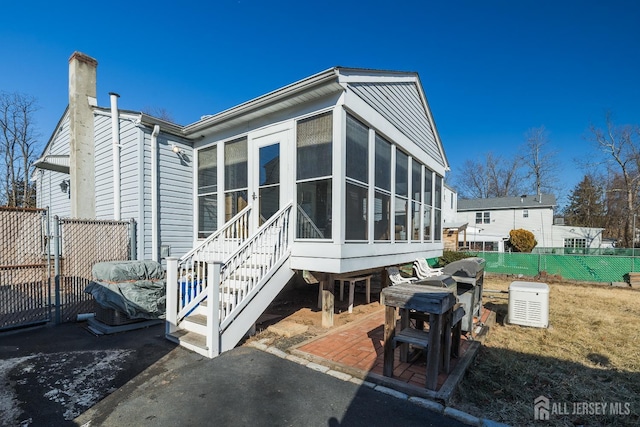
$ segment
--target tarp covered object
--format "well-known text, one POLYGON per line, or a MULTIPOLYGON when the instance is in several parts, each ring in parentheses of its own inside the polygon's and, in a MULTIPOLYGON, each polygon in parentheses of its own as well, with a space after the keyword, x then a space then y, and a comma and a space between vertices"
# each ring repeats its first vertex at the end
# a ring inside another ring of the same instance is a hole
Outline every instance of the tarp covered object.
POLYGON ((90 282, 85 289, 85 293, 90 293, 98 304, 105 308, 110 308, 126 314, 130 319, 160 319, 165 318, 166 298, 166 280, 138 280, 132 282, 114 283, 110 283, 95 281, 90 282))
POLYGON ((93 266, 92 271, 93 281, 85 288, 85 292, 90 293, 94 299, 101 307, 113 309, 125 313, 130 319, 157 319, 165 317, 166 295, 166 280, 164 280, 165 273, 160 263, 150 260, 135 260, 131 261, 114 261, 98 263, 93 266))
POLYGON ((141 280, 155 280, 164 279, 165 274, 161 264, 155 261, 149 260, 133 260, 131 261, 115 261, 96 263, 92 268, 92 276, 94 280, 102 282, 119 282, 141 280))

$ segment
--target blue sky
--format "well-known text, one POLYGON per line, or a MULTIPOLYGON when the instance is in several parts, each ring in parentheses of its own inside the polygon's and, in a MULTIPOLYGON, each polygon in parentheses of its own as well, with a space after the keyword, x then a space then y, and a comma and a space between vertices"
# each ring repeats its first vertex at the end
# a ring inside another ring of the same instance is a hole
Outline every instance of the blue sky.
POLYGON ((119 92, 122 109, 165 108, 180 125, 195 122, 203 115, 215 113, 336 65, 418 72, 454 174, 460 174, 464 160, 482 156, 488 151, 507 156, 515 155, 527 129, 544 126, 561 163, 563 186, 568 192, 584 175, 574 160, 592 154, 592 146, 585 138, 590 123, 601 124, 606 111, 611 111, 617 124, 640 124, 640 2, 632 1, 412 1, 327 1, 321 2, 236 0, 198 1, 151 1, 87 3, 73 0, 62 2, 41 1, 5 2, 0 15, 0 90, 37 96, 40 108, 34 120, 45 143, 67 105, 68 59, 76 49, 98 59, 98 105, 108 106, 108 92, 119 92))

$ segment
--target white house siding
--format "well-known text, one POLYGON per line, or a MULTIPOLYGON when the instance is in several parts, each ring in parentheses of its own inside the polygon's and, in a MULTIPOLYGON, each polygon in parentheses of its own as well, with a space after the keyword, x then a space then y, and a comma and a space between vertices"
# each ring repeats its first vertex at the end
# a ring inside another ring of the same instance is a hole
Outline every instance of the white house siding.
MULTIPOLYGON (((157 138, 158 148, 158 179, 159 183, 158 202, 159 230, 158 246, 166 245, 170 246, 170 255, 179 257, 193 248, 194 209, 193 204, 193 167, 194 155, 190 144, 177 137, 163 133, 162 129, 157 138), (185 152, 188 161, 182 162, 177 154, 172 152, 172 144, 175 144, 185 152)), ((133 132, 137 141, 140 137, 143 146, 136 145, 136 161, 127 166, 127 173, 131 175, 123 185, 123 205, 125 193, 132 198, 130 205, 131 215, 124 216, 123 211, 123 219, 134 218, 138 221, 138 258, 153 259, 152 234, 152 203, 151 160, 151 128, 141 128, 142 135, 138 137, 138 132, 133 132), (144 158, 142 169, 139 164, 140 151, 144 158)))
POLYGON ((161 133, 158 137, 158 145, 159 165, 158 169, 159 189, 159 196, 158 200, 159 206, 160 234, 159 245, 169 245, 171 250, 171 256, 181 256, 192 249, 193 235, 194 210, 192 197, 194 184, 193 173, 193 165, 194 159, 192 147, 175 137, 161 133), (184 153, 183 158, 172 151, 172 144, 177 145, 184 153))
MULTIPOLYGON (((94 115, 94 138, 95 146, 94 150, 95 174, 95 211, 97 219, 114 220, 113 197, 113 188, 112 137, 111 118, 104 115, 94 115)), ((92 200, 86 200, 86 203, 92 203, 92 200)))
POLYGON ((120 138, 121 150, 120 154, 121 176, 121 220, 128 220, 132 218, 139 222, 140 206, 142 202, 140 195, 140 180, 141 176, 144 172, 140 167, 139 160, 140 152, 141 136, 138 128, 133 124, 131 120, 120 120, 120 138))
POLYGON ((553 230, 552 243, 546 246, 549 247, 560 248, 565 246, 565 239, 584 239, 587 247, 592 248, 598 248, 602 247, 602 231, 605 229, 599 228, 595 228, 572 226, 562 226, 554 225, 552 229, 553 230))
POLYGON ((443 185, 442 217, 443 221, 443 226, 453 223, 459 223, 457 211, 457 193, 445 185, 443 185))
POLYGON ((444 166, 444 161, 436 140, 432 126, 428 119, 416 84, 408 82, 399 82, 397 83, 350 83, 349 86, 352 90, 392 124, 442 166, 444 166))
MULTIPOLYGON (((70 201, 68 193, 62 192, 60 185, 63 180, 69 179, 69 175, 64 173, 48 170, 39 170, 37 173, 37 191, 36 195, 37 207, 47 208, 48 206, 52 225, 53 216, 57 215, 61 217, 70 217, 70 201)), ((66 113, 48 146, 44 155, 69 155, 69 118, 66 113)))
POLYGON ((64 173, 46 170, 41 170, 37 172, 37 187, 36 192, 37 202, 37 206, 43 208, 49 208, 51 220, 55 214, 61 217, 70 217, 70 200, 67 192, 62 192, 60 186, 61 182, 68 179, 69 175, 64 173))
POLYGON ((540 247, 547 247, 552 244, 553 209, 549 208, 528 208, 528 217, 523 217, 523 213, 524 209, 515 209, 495 210, 487 209, 480 211, 468 211, 458 212, 458 222, 467 222, 477 228, 478 235, 476 240, 480 240, 479 236, 482 234, 499 235, 508 238, 510 231, 514 229, 525 229, 533 233, 540 247), (476 212, 490 212, 490 223, 476 224, 476 212))

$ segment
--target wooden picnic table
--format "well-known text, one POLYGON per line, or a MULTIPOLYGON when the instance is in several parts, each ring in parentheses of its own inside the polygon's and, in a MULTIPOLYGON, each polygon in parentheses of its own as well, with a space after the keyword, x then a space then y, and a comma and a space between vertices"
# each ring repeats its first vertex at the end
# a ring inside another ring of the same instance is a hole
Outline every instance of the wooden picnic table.
POLYGON ((444 288, 439 288, 407 283, 384 288, 381 295, 385 305, 384 345, 384 354, 383 375, 391 377, 393 373, 395 341, 402 342, 401 359, 406 356, 409 344, 419 345, 427 349, 426 381, 426 388, 435 390, 437 386, 438 373, 442 362, 447 372, 449 368, 450 349, 452 341, 456 349, 460 339, 459 328, 453 328, 456 336, 452 336, 452 325, 465 311, 460 307, 456 307, 457 300, 454 293, 444 288), (412 309, 419 313, 428 314, 429 324, 429 332, 409 328, 409 313, 412 309), (396 337, 397 308, 401 311, 401 330, 396 337))

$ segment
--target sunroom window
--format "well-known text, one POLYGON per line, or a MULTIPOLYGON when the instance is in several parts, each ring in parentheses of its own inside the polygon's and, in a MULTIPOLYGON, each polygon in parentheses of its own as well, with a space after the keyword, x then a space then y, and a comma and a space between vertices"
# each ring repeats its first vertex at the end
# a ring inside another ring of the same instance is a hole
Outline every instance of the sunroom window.
POLYGON ((203 149, 198 151, 198 237, 203 239, 217 230, 217 209, 218 205, 217 200, 217 146, 203 149))
POLYGON ((435 179, 434 200, 434 240, 439 242, 442 238, 442 214, 441 210, 442 206, 442 177, 437 174, 435 179))
POLYGON ((407 239, 408 212, 409 208, 408 191, 408 181, 409 177, 408 172, 408 155, 398 149, 396 152, 396 169, 395 173, 396 181, 395 216, 395 241, 406 241, 407 239))
POLYGON ((368 141, 369 128, 347 114, 346 127, 346 180, 345 213, 346 222, 345 227, 345 240, 368 240, 368 161, 369 156, 368 141))
POLYGON ((421 239, 420 233, 421 225, 421 217, 420 213, 422 208, 421 195, 422 168, 421 164, 414 160, 412 160, 411 179, 412 187, 411 185, 412 213, 411 221, 412 225, 412 232, 411 239, 414 241, 420 241, 421 239))
POLYGON ((229 220, 248 205, 248 201, 247 192, 248 188, 247 167, 247 139, 243 138, 225 144, 225 154, 224 152, 225 168, 224 172, 225 178, 225 222, 229 220))
POLYGON ((378 241, 386 241, 390 240, 390 222, 391 182, 391 173, 392 169, 391 156, 392 147, 390 143, 378 135, 375 136, 375 189, 374 212, 374 239, 378 241))
POLYGON ((296 237, 302 239, 331 239, 332 185, 332 112, 320 115, 298 121, 297 125, 296 160, 297 225, 296 237))

